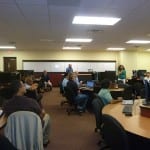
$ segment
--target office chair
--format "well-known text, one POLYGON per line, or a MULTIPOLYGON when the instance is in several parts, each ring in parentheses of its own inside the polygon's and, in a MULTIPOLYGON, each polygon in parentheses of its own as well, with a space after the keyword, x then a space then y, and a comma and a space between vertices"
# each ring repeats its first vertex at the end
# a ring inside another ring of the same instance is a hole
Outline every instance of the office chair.
POLYGON ((41 103, 41 99, 42 101, 43 96, 40 92, 39 94, 36 90, 33 90, 27 89, 25 94, 24 95, 31 98, 36 100, 40 105, 41 103))
MULTIPOLYGON (((109 146, 111 150, 130 150, 129 146, 129 142, 127 133, 126 132, 122 126, 116 119, 109 115, 105 114, 103 114, 102 117, 103 124, 102 127, 102 132, 104 140, 106 144, 107 145, 109 146)), ((105 149, 105 147, 104 147, 99 150, 101 150, 105 149)))
POLYGON ((100 97, 96 95, 97 96, 93 99, 92 104, 93 112, 95 116, 96 124, 95 132, 99 132, 97 131, 101 130, 102 120, 102 108, 104 107, 104 103, 103 102, 100 98, 100 97))
POLYGON ((79 114, 80 115, 82 114, 78 111, 77 106, 77 104, 75 104, 73 95, 71 90, 69 89, 71 88, 66 87, 64 88, 65 92, 65 96, 67 100, 68 104, 68 106, 66 110, 66 111, 68 114, 69 115, 72 113, 70 112, 75 112, 79 114))
POLYGON ((43 150, 43 136, 42 125, 40 117, 36 114, 32 112, 28 111, 18 111, 13 113, 8 117, 7 122, 7 123, 4 129, 4 134, 15 147, 20 150, 43 150))
MULTIPOLYGON (((62 81, 59 86, 60 86, 60 93, 64 98, 65 96, 65 88, 63 88, 62 83, 62 81)), ((67 104, 69 103, 66 97, 66 100, 62 100, 60 103, 60 106, 64 106, 62 105, 67 104)))

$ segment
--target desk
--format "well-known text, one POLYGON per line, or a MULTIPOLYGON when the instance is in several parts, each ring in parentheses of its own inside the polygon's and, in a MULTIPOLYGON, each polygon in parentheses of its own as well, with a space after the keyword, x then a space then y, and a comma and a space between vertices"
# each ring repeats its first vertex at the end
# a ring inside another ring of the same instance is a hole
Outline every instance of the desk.
POLYGON ((150 118, 144 117, 140 115, 140 108, 139 106, 141 102, 140 100, 136 100, 133 107, 133 116, 128 117, 123 114, 122 111, 124 105, 120 104, 122 103, 113 104, 109 104, 107 105, 103 108, 102 113, 111 115, 112 116, 118 120, 122 125, 125 129, 127 131, 131 133, 133 133, 140 136, 150 139, 150 118))
POLYGON ((91 91, 91 92, 95 90, 93 88, 89 88, 85 86, 82 87, 80 87, 79 90, 84 91, 91 91))
POLYGON ((110 88, 110 90, 109 88, 110 92, 123 92, 124 90, 124 88, 110 88))

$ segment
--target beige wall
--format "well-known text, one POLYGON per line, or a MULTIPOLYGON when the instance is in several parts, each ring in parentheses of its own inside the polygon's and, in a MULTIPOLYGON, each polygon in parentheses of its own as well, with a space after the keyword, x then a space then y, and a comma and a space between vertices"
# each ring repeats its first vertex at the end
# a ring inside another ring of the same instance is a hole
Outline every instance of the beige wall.
POLYGON ((117 62, 116 65, 116 70, 119 64, 123 64, 125 67, 127 71, 127 77, 130 78, 132 74, 132 70, 135 69, 146 69, 150 71, 150 53, 144 52, 146 53, 138 52, 124 52, 126 51, 120 52, 110 52, 92 51, 56 51, 58 52, 52 51, 19 51, 15 50, 17 51, 0 51, 0 71, 3 71, 3 57, 17 57, 17 69, 23 69, 22 66, 22 60, 114 60, 117 62))

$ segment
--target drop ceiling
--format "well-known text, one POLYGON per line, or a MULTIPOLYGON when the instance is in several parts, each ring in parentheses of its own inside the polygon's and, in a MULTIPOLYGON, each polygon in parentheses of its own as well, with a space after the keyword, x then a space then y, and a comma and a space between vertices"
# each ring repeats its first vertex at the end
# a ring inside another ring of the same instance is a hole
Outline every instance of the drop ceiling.
POLYGON ((150 21, 149 17, 150 11, 150 0, 0 0, 0 45, 16 44, 17 50, 27 50, 25 51, 37 50, 61 51, 63 46, 81 46, 83 51, 87 51, 91 50, 102 51, 109 47, 125 47, 127 51, 139 50, 143 51, 146 49, 150 48, 150 44, 143 45, 133 44, 126 44, 125 42, 132 39, 139 39, 150 40, 150 21), (113 26, 84 25, 80 25, 72 24, 72 20, 75 15, 89 16, 110 17, 114 17, 123 18, 118 23, 113 26), (66 43, 64 39, 73 37, 74 38, 91 38, 94 40, 90 43, 66 43))

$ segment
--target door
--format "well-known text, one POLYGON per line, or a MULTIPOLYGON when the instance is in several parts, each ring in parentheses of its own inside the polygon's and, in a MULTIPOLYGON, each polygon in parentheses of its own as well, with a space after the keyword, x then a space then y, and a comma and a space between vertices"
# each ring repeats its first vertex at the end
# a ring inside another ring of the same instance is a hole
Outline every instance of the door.
POLYGON ((16 57, 3 57, 3 60, 4 64, 3 62, 4 66, 4 72, 12 72, 16 71, 16 57))

